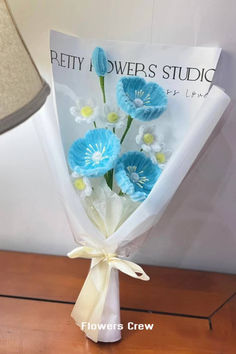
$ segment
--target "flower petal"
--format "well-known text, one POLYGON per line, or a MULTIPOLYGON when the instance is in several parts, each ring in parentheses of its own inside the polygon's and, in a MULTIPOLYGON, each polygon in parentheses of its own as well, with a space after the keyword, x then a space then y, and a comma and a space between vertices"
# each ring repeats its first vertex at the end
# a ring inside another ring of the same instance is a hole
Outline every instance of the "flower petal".
POLYGON ((120 142, 116 135, 109 130, 101 128, 102 129, 97 129, 88 131, 84 138, 81 138, 75 141, 70 148, 68 154, 68 162, 71 169, 77 173, 82 176, 88 176, 93 177, 102 176, 108 171, 114 167, 120 151, 120 142))
POLYGON ((153 164, 150 158, 146 157, 144 153, 135 151, 131 151, 124 154, 120 157, 116 165, 115 170, 115 175, 116 181, 118 185, 121 189, 123 193, 128 194, 132 200, 137 201, 143 201, 147 197, 156 181, 160 175, 161 171, 157 164, 153 164))
POLYGON ((123 77, 118 81, 117 88, 117 101, 122 110, 129 114, 133 118, 141 120, 146 121, 152 120, 157 118, 163 113, 166 108, 167 104, 167 96, 165 92, 162 87, 157 84, 153 82, 146 83, 145 79, 138 77, 123 77), (138 104, 135 102, 138 101, 138 104))

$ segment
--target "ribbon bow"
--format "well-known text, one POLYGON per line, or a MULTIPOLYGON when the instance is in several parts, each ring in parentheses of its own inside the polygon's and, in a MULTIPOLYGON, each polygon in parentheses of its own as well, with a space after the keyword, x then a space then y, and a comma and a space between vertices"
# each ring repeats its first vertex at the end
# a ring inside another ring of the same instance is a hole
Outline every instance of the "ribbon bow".
POLYGON ((68 252, 68 257, 73 258, 81 258, 92 259, 90 270, 77 300, 71 314, 76 323, 86 334, 89 338, 96 342, 98 341, 98 335, 99 329, 91 330, 88 328, 83 329, 82 322, 93 323, 100 324, 108 289, 109 281, 112 268, 114 268, 134 278, 137 278, 146 281, 150 279, 149 277, 140 266, 133 262, 122 259, 113 253, 107 253, 105 250, 86 246, 76 248, 69 253, 68 252))

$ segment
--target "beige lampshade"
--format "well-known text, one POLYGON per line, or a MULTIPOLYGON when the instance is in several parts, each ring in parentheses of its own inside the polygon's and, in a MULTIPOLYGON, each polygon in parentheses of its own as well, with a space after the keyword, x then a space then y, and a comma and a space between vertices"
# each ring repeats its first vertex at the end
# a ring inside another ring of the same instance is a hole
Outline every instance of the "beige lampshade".
POLYGON ((0 134, 16 126, 27 119, 39 109, 44 103, 50 91, 50 89, 46 82, 42 79, 18 31, 5 0, 0 0, 0 134))

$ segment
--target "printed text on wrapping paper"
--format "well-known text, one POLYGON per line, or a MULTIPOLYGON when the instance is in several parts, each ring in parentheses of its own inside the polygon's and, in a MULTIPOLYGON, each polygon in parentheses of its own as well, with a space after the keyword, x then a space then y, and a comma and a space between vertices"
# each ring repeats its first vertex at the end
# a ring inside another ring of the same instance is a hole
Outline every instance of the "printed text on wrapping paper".
MULTIPOLYGON (((108 73, 114 73, 118 75, 133 76, 137 76, 153 78, 160 76, 164 79, 169 80, 183 81, 187 81, 212 82, 213 76, 216 68, 200 68, 188 66, 178 66, 166 64, 166 65, 160 67, 155 63, 151 63, 147 65, 143 63, 139 62, 124 61, 118 60, 108 60, 109 66, 108 73)), ((79 71, 87 70, 89 72, 93 71, 91 60, 87 58, 64 53, 60 52, 60 53, 55 50, 51 50, 51 63, 60 67, 67 69, 79 71)))

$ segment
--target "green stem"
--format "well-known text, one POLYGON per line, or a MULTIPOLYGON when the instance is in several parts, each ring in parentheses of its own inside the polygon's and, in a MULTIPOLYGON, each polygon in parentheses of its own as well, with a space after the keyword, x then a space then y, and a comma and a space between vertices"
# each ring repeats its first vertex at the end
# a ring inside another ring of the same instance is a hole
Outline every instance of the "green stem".
POLYGON ((93 121, 94 127, 97 128, 96 123, 97 122, 93 121))
POLYGON ((130 115, 128 117, 127 124, 126 128, 120 141, 121 145, 122 144, 125 138, 132 123, 133 119, 130 115))
POLYGON ((110 177, 109 182, 110 186, 109 184, 111 191, 113 187, 113 174, 114 170, 113 169, 109 171, 109 179, 110 177))
POLYGON ((104 176, 105 179, 107 184, 112 191, 113 185, 113 171, 115 170, 111 169, 113 170, 108 171, 104 176))
POLYGON ((102 92, 103 98, 103 102, 106 103, 105 89, 104 80, 104 76, 99 76, 100 85, 102 92))
POLYGON ((109 187, 109 185, 108 173, 108 171, 104 176, 106 182, 109 187))

